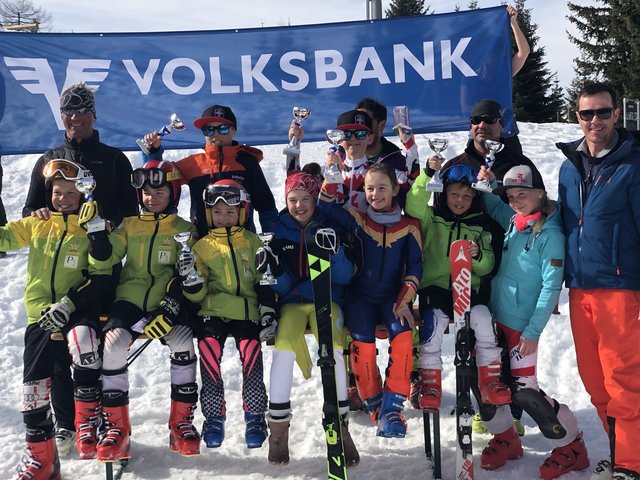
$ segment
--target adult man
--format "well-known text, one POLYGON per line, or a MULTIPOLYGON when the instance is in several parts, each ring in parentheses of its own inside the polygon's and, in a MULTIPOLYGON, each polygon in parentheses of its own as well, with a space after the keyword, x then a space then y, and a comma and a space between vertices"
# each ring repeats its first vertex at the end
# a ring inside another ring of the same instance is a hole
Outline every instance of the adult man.
POLYGON ((640 456, 637 449, 640 444, 640 355, 637 350, 640 332, 640 148, 627 130, 614 128, 620 114, 614 90, 608 84, 594 83, 586 86, 578 93, 576 115, 585 137, 571 143, 557 145, 567 158, 561 167, 559 175, 559 200, 566 236, 565 282, 569 290, 570 315, 579 372, 586 389, 609 436, 611 449, 611 466, 605 460, 599 463, 600 478, 640 479, 640 456))
MULTIPOLYGON (((46 163, 54 159, 65 159, 81 164, 91 171, 96 181, 94 196, 101 210, 101 215, 113 226, 117 226, 124 217, 137 214, 137 200, 135 191, 131 184, 132 167, 127 157, 118 149, 100 143, 98 131, 93 128, 96 118, 96 111, 93 91, 84 83, 69 85, 61 94, 60 103, 61 116, 66 131, 63 144, 44 153, 37 161, 32 172, 29 190, 22 214, 26 216, 32 215, 44 219, 49 219, 49 210, 46 206, 45 183, 43 168, 46 163)), ((52 384, 51 398, 57 424, 56 438, 60 454, 67 453, 74 443, 74 397, 70 371, 70 358, 65 342, 57 342, 59 346, 56 358, 56 366, 52 384)), ((105 300, 105 312, 109 307, 114 295, 109 295, 105 300)), ((113 285, 114 293, 117 278, 113 285)))

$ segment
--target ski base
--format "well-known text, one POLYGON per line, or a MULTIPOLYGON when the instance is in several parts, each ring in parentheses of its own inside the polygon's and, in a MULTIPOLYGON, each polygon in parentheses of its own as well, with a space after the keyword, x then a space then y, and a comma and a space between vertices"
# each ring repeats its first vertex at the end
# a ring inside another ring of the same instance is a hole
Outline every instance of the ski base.
POLYGON ((434 479, 441 479, 441 455, 440 432, 440 421, 439 410, 423 410, 423 421, 425 448, 425 453, 426 457, 432 464, 434 479))

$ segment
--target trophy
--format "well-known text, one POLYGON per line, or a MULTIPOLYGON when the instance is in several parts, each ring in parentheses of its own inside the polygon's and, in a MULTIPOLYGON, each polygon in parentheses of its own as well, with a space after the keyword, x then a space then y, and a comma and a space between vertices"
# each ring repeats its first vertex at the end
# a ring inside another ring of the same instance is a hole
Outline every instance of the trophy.
MULTIPOLYGON (((190 253, 192 249, 188 244, 192 236, 191 232, 185 231, 187 232, 181 232, 174 235, 174 240, 181 245, 181 253, 190 253)), ((197 281, 199 277, 194 267, 187 275, 184 281, 185 284, 194 283, 197 281)))
MULTIPOLYGON (((156 132, 158 136, 162 137, 170 134, 174 130, 181 131, 185 129, 185 125, 174 112, 170 117, 170 123, 164 126, 156 132)), ((135 141, 144 153, 148 154, 150 150, 150 147, 143 138, 140 138, 135 141)))
MULTIPOLYGON (((297 136, 293 136, 283 152, 287 158, 287 170, 292 170, 296 171, 300 170, 299 160, 300 152, 299 140, 297 136)), ((310 109, 301 107, 293 107, 293 114, 296 125, 300 126, 304 120, 306 120, 310 115, 310 109)))
MULTIPOLYGON (((488 140, 484 140, 485 147, 489 152, 485 157, 485 167, 488 169, 492 167, 495 161, 495 154, 501 151, 504 147, 504 145, 498 141, 488 140)), ((472 183, 472 187, 477 190, 490 193, 492 189, 487 178, 486 178, 481 181, 472 183)))
MULTIPOLYGON (((262 285, 273 285, 277 284, 277 280, 274 276, 271 271, 270 266, 267 266, 267 270, 263 274, 263 276, 259 283, 262 285)), ((274 234, 269 232, 259 233, 258 236, 262 242, 264 249, 270 249, 270 243, 273 238, 274 234)))
POLYGON ((407 135, 412 135, 412 130, 409 126, 409 111, 407 106, 395 106, 392 110, 394 130, 395 135, 399 135, 399 129, 402 129, 403 133, 407 135))
MULTIPOLYGON (((78 179, 75 183, 76 189, 85 195, 85 204, 90 204, 89 208, 93 208, 92 201, 93 203, 93 192, 97 186, 93 176, 89 175, 78 179)), ((86 223, 88 233, 93 233, 106 230, 106 223, 105 219, 101 218, 97 211, 95 213, 95 217, 86 223)), ((85 208, 84 204, 81 208, 85 208)))
MULTIPOLYGON (((441 153, 448 147, 448 140, 443 138, 428 139, 429 146, 441 163, 444 159, 441 153)), ((438 170, 426 187, 427 191, 434 192, 442 192, 444 187, 442 182, 440 179, 440 173, 438 170)))
MULTIPOLYGON (((330 184, 343 183, 343 178, 340 169, 337 164, 331 164, 328 168, 324 173, 325 181, 330 184)), ((342 130, 334 129, 336 130, 327 130, 325 135, 328 142, 332 144, 331 151, 336 152, 340 151, 339 150, 338 144, 343 141, 345 136, 342 130)))

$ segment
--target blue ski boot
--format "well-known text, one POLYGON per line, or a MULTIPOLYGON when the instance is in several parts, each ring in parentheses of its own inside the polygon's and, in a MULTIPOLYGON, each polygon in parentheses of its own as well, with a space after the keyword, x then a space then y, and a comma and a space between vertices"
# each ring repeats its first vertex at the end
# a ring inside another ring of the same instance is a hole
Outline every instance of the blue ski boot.
POLYGON ((407 425, 403 417, 400 412, 403 410, 403 404, 406 399, 406 396, 391 392, 384 392, 378 420, 378 425, 377 436, 389 438, 405 438, 407 425))
POLYGON ((369 413, 372 421, 377 424, 378 420, 378 416, 380 412, 380 408, 382 403, 382 394, 379 394, 372 397, 365 399, 363 402, 366 409, 369 413))
POLYGON ((266 439, 268 432, 264 413, 257 413, 245 412, 244 416, 246 424, 245 437, 247 448, 260 448, 266 439))
POLYGON ((224 429, 224 425, 226 418, 225 414, 220 416, 212 416, 205 420, 202 431, 202 438, 208 448, 216 448, 220 447, 224 439, 225 434, 224 429))

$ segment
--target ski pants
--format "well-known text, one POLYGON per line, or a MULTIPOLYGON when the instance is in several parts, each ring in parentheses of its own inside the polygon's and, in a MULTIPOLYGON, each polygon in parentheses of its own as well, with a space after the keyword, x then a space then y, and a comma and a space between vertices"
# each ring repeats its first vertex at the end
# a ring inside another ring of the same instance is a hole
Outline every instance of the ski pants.
POLYGON ((570 317, 575 345, 578 369, 583 383, 590 396, 605 429, 614 440, 615 466, 640 473, 640 457, 638 450, 640 442, 640 351, 637 346, 640 335, 640 291, 605 289, 594 289, 590 290, 571 288, 569 294, 570 317), (614 432, 610 432, 609 422, 615 423, 614 432))

